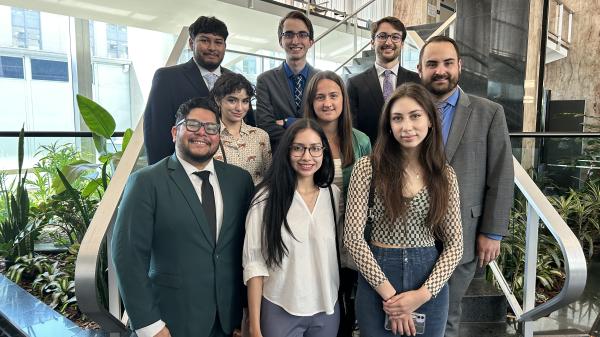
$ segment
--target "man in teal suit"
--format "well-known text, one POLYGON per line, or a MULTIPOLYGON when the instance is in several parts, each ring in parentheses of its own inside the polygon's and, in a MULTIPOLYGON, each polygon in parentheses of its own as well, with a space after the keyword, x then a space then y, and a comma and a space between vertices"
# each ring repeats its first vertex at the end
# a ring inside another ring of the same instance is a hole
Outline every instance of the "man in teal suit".
POLYGON ((176 152, 151 166, 141 169, 130 176, 118 211, 111 247, 121 295, 130 320, 131 327, 137 336, 210 337, 230 336, 241 323, 244 292, 241 261, 246 214, 253 191, 252 178, 242 169, 212 159, 218 147, 220 127, 215 110, 205 97, 184 102, 177 112, 176 123, 171 130, 176 152))

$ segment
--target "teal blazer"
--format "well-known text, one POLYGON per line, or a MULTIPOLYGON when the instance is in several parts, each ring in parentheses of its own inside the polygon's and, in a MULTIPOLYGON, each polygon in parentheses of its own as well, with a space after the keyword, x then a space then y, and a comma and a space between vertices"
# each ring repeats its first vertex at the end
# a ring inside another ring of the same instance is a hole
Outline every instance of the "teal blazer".
POLYGON ((242 302, 245 295, 242 278, 242 250, 245 231, 245 219, 254 186, 250 175, 241 168, 214 160, 214 164, 223 198, 223 221, 217 243, 206 221, 202 206, 190 180, 176 156, 172 155, 131 175, 124 192, 115 223, 111 247, 120 291, 133 331, 163 319, 173 337, 185 337, 189 336, 208 337, 217 313, 225 333, 230 334, 240 324, 242 317, 242 302))
MULTIPOLYGON (((372 150, 370 140, 368 136, 364 133, 358 130, 353 128, 352 131, 352 142, 355 162, 363 156, 370 155, 372 150)), ((354 164, 347 167, 343 168, 342 172, 343 178, 343 195, 346 196, 351 174, 354 164)))

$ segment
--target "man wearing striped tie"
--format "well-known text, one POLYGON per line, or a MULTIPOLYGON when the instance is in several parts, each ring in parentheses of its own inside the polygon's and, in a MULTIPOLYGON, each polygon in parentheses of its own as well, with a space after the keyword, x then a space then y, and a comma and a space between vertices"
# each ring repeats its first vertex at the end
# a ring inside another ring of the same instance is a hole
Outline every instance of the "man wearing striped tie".
POLYGON ((347 80, 347 87, 351 110, 354 120, 354 127, 368 135, 373 145, 377 137, 378 122, 384 103, 398 85, 408 82, 420 83, 419 75, 400 66, 399 58, 406 35, 406 28, 400 20, 394 17, 385 17, 372 24, 371 31, 372 38, 371 43, 376 55, 375 64, 363 72, 347 80))
POLYGON ((149 164, 153 164, 174 153, 174 146, 171 140, 171 127, 175 121, 175 114, 178 108, 183 102, 196 97, 207 97, 215 82, 222 73, 230 71, 220 66, 224 56, 228 32, 226 24, 214 17, 200 16, 189 28, 189 46, 194 55, 187 63, 158 69, 154 76, 144 115, 144 138, 149 164))
POLYGON ((286 53, 286 60, 278 67, 262 73, 257 79, 256 93, 257 101, 256 117, 257 125, 268 133, 271 143, 271 149, 275 152, 278 141, 285 130, 297 118, 303 117, 303 92, 308 82, 318 70, 307 63, 306 57, 308 50, 312 47, 314 39, 314 32, 312 24, 305 14, 299 11, 292 11, 282 18, 278 27, 278 40, 280 45, 286 53))

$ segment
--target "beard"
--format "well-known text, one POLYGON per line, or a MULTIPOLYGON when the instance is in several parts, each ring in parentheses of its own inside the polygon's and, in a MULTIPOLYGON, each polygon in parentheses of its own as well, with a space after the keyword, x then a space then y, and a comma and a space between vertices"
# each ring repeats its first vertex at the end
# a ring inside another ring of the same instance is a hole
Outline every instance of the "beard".
POLYGON ((207 152, 203 154, 199 154, 192 152, 188 146, 185 146, 179 142, 176 145, 176 146, 180 155, 188 162, 192 164, 197 163, 204 163, 212 159, 214 155, 218 150, 218 146, 215 146, 213 150, 212 143, 210 148, 207 152))
POLYGON ((206 69, 211 72, 218 68, 223 60, 223 56, 217 61, 209 61, 204 58, 200 53, 194 53, 194 58, 198 65, 206 69))
POLYGON ((449 74, 441 75, 434 75, 426 81, 422 81, 424 86, 434 95, 439 97, 444 95, 454 90, 458 84, 460 76, 460 72, 459 75, 455 77, 449 74), (447 79, 447 84, 442 86, 434 85, 434 82, 440 79, 447 79))
POLYGON ((400 48, 396 46, 390 47, 392 48, 386 48, 385 46, 381 46, 376 49, 377 57, 386 63, 388 63, 398 59, 400 55, 400 48), (391 56, 387 56, 383 53, 387 49, 391 49, 395 52, 391 56))

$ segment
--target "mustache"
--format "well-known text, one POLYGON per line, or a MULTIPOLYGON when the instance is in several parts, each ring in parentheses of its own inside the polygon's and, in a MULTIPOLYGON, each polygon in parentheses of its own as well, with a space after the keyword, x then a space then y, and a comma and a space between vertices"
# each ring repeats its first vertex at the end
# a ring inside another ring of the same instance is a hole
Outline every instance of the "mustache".
POLYGON ((433 81, 440 80, 448 80, 450 79, 450 75, 446 74, 435 74, 437 75, 433 75, 432 78, 433 81))

